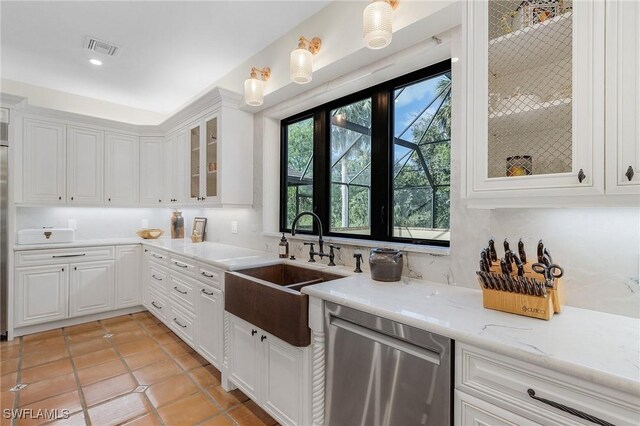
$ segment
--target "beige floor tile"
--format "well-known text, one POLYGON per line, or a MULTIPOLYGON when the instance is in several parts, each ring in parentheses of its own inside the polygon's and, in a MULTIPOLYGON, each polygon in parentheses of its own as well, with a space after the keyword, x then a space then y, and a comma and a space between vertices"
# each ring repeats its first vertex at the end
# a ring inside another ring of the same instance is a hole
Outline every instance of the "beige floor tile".
POLYGON ((141 319, 153 317, 153 316, 150 312, 145 310, 146 311, 137 312, 130 315, 131 317, 136 319, 139 320, 141 319))
POLYGON ((7 391, 14 386, 17 382, 17 375, 18 375, 17 371, 15 372, 0 376, 0 391, 7 391))
POLYGON ((146 329, 151 328, 156 325, 160 324, 161 322, 160 320, 154 317, 146 317, 148 318, 138 319, 139 323, 146 329))
POLYGON ((47 424, 47 426, 84 426, 88 424, 85 418, 85 414, 82 411, 71 415, 66 419, 61 419, 47 424))
POLYGON ((230 392, 225 391, 220 385, 206 388, 206 390, 218 403, 224 410, 226 410, 232 407, 245 402, 249 400, 247 396, 239 390, 234 390, 230 392))
POLYGON ((146 366, 140 369, 133 371, 133 374, 140 385, 151 385, 159 382, 172 376, 177 375, 182 373, 182 369, 173 361, 168 359, 168 360, 146 366))
POLYGON ((197 384, 204 388, 211 386, 215 386, 220 384, 220 381, 218 377, 218 372, 213 366, 209 365, 208 366, 202 367, 197 368, 190 371, 188 373, 193 379, 197 384))
POLYGON ((126 373, 86 386, 82 386, 82 390, 84 395, 85 401, 87 406, 90 407, 116 397, 130 392, 137 387, 137 384, 130 374, 126 373))
POLYGON ((21 350, 21 346, 19 345, 15 345, 11 346, 3 346, 0 350, 0 361, 8 360, 18 358, 20 355, 21 350))
POLYGON ((98 321, 95 321, 87 323, 81 324, 65 328, 64 330, 67 335, 72 335, 85 333, 90 332, 100 331, 104 332, 104 330, 98 321))
POLYGON ((147 327, 145 327, 146 331, 153 336, 163 333, 170 332, 172 331, 165 325, 163 324, 157 324, 147 327))
POLYGON ((51 330, 43 332, 31 334, 29 335, 23 336, 23 343, 27 343, 39 340, 48 339, 54 337, 63 335, 62 328, 51 330))
POLYGON ((108 325, 112 325, 134 321, 133 317, 127 314, 128 315, 124 315, 106 319, 100 320, 100 322, 103 326, 108 325))
POLYGON ((15 392, 6 391, 2 390, 4 391, 0 391, 0 404, 2 408, 2 409, 9 408, 9 409, 13 408, 14 402, 16 396, 15 392))
POLYGON ((235 426, 235 423, 225 414, 220 414, 200 424, 199 426, 235 426))
POLYGON ((68 344, 72 356, 76 356, 105 349, 112 347, 111 343, 108 338, 99 337, 92 339, 68 344))
POLYGON ((194 352, 193 349, 183 342, 178 342, 174 343, 170 343, 162 346, 165 351, 174 357, 194 352))
POLYGON ((131 393, 124 396, 117 398, 95 407, 89 408, 88 413, 92 424, 102 426, 121 424, 129 420, 143 415, 151 410, 151 408, 145 398, 141 393, 131 393))
MULTIPOLYGON (((64 409, 69 415, 80 411, 82 408, 79 396, 77 390, 72 391, 68 392, 45 399, 22 407, 27 410, 34 410, 31 412, 36 412, 39 410, 57 410, 48 412, 54 412, 59 416, 58 419, 62 419, 64 409)), ((35 419, 22 420, 17 423, 20 425, 35 425, 45 423, 42 419, 33 418, 35 419)), ((45 421, 55 420, 54 418, 50 418, 45 421)))
POLYGON ((228 413, 239 426, 274 426, 277 422, 263 410, 256 405, 253 401, 249 401, 229 411, 228 413))
POLYGON ((69 374, 73 372, 70 358, 62 358, 62 359, 22 370, 21 377, 21 383, 33 383, 50 378, 62 375, 69 374))
POLYGON ((122 374, 127 373, 127 369, 124 363, 120 359, 116 359, 105 363, 78 370, 77 372, 80 383, 83 386, 87 386, 90 384, 95 383, 122 374))
POLYGON ((19 391, 19 403, 21 407, 47 398, 77 389, 75 378, 73 373, 63 375, 39 381, 35 383, 28 384, 28 386, 19 391))
POLYGON ((181 399, 158 409, 158 413, 167 425, 194 425, 216 414, 220 411, 218 407, 211 403, 205 395, 201 393, 197 393, 181 399))
POLYGON ((172 343, 180 342, 181 340, 178 336, 171 332, 166 332, 168 333, 159 333, 155 335, 153 335, 154 340, 161 345, 172 343))
POLYGON ((113 349, 109 348, 73 357, 76 368, 81 369, 115 360, 119 358, 116 352, 113 349))
POLYGON ((103 329, 94 329, 94 330, 82 332, 76 333, 78 334, 67 335, 67 341, 71 343, 77 343, 90 340, 101 338, 108 332, 103 329))
POLYGON ((63 358, 67 358, 69 355, 66 347, 59 347, 61 348, 52 349, 45 351, 29 351, 25 348, 23 352, 21 368, 25 369, 28 368, 47 363, 58 360, 63 358))
POLYGON ((139 340, 145 338, 147 338, 147 334, 144 330, 140 329, 134 330, 115 333, 113 337, 109 340, 115 344, 118 345, 133 341, 139 340))
POLYGON ((130 369, 135 370, 150 364, 170 359, 168 355, 158 348, 158 350, 147 352, 136 353, 136 354, 129 356, 123 358, 130 369))
POLYGON ((7 374, 12 373, 18 370, 19 360, 20 359, 12 359, 10 360, 0 360, 0 375, 4 375, 7 374))
MULTIPOLYGON (((121 425, 123 426, 158 426, 162 425, 155 413, 149 413, 142 416, 126 422, 121 425)), ((166 426, 171 426, 170 424, 166 426)))
POLYGON ((146 337, 138 340, 117 345, 118 350, 122 356, 129 356, 137 353, 157 350, 158 346, 152 338, 146 337))
POLYGON ((196 368, 204 366, 210 364, 207 360, 195 352, 190 353, 182 355, 174 358, 174 359, 183 369, 188 371, 196 368))
POLYGON ((174 401, 197 392, 199 390, 185 374, 172 377, 162 382, 152 385, 147 389, 146 393, 154 407, 160 407, 174 401))
POLYGON ((20 345, 22 342, 21 337, 17 337, 10 341, 0 341, 0 349, 2 349, 8 347, 20 345))
POLYGON ((137 330, 141 330, 142 328, 135 319, 130 321, 118 323, 109 325, 103 325, 108 331, 110 333, 121 333, 129 331, 137 330))

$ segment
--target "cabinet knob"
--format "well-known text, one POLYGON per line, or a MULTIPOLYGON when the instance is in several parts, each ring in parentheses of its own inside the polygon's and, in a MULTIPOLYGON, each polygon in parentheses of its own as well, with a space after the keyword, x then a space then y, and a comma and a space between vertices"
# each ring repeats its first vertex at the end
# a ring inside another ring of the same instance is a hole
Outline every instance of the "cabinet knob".
POLYGON ((108 198, 108 201, 111 202, 111 198, 108 198))
POLYGON ((74 266, 74 270, 77 270, 77 267, 74 266))
POLYGON ((583 170, 584 169, 580 169, 578 175, 579 184, 580 183, 582 183, 586 177, 586 175, 583 170))
POLYGON ((62 197, 60 196, 57 198, 60 200, 62 200, 62 197))
POLYGON ((251 332, 252 336, 256 334, 257 332, 258 331, 254 329, 253 328, 251 332))
POLYGON ((261 337, 261 342, 267 339, 267 336, 263 335, 261 337))
POLYGON ((635 175, 634 170, 632 166, 629 166, 625 174, 625 175, 628 179, 628 181, 630 181, 632 180, 634 175, 635 175))
POLYGON ((74 199, 73 195, 71 198, 71 201, 75 200, 74 199))
POLYGON ((162 203, 162 200, 160 199, 157 201, 160 203, 162 203))

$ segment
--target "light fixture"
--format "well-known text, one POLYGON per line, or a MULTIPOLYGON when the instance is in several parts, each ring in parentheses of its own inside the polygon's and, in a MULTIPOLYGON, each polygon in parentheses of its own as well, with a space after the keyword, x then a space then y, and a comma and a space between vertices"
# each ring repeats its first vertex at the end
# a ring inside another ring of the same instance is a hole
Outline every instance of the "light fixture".
POLYGON ((254 67, 251 70, 250 78, 246 80, 244 84, 245 94, 245 102, 251 106, 259 106, 263 104, 263 82, 269 80, 271 72, 269 67, 261 69, 254 67), (260 74, 260 79, 258 79, 258 71, 260 74))
POLYGON ((101 66, 103 62, 98 59, 92 58, 88 60, 90 63, 97 66, 101 66))
POLYGON ((398 7, 399 0, 374 0, 371 4, 366 7, 363 13, 363 39, 366 46, 371 49, 381 49, 389 45, 392 39, 392 24, 393 10, 398 7))
POLYGON ((298 48, 292 51, 290 57, 290 76, 292 81, 299 84, 306 84, 312 80, 313 64, 313 57, 319 50, 322 43, 320 38, 315 37, 310 40, 306 39, 303 35, 299 39, 298 48))

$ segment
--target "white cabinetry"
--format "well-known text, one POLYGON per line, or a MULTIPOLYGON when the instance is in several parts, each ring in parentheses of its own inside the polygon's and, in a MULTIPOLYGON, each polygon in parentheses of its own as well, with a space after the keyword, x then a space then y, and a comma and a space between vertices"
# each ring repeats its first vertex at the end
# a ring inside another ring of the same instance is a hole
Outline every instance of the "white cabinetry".
POLYGON ((79 316, 102 312, 114 309, 114 260, 107 261, 78 263, 70 265, 70 282, 69 286, 70 302, 69 316, 79 316))
POLYGON ((223 339, 222 330, 224 299, 224 295, 219 289, 203 284, 199 283, 197 289, 196 341, 199 352, 211 363, 218 368, 222 368, 222 345, 223 339))
POLYGON ((183 203, 185 200, 185 152, 187 148, 187 131, 184 129, 167 136, 165 144, 165 176, 166 180, 165 185, 166 190, 164 195, 166 199, 170 204, 183 203))
POLYGON ((138 203, 139 197, 139 138, 136 136, 109 132, 105 132, 105 203, 108 205, 129 205, 138 203))
POLYGON ((141 258, 140 253, 141 249, 139 245, 130 245, 126 246, 117 246, 115 253, 116 260, 115 267, 115 308, 119 309, 132 306, 137 306, 141 304, 141 258))
POLYGON ((230 333, 229 337, 230 351, 229 370, 231 381, 246 394, 256 401, 282 424, 289 425, 302 424, 303 414, 304 380, 303 376, 304 362, 304 354, 303 349, 295 347, 235 316, 230 315, 230 333))
POLYGON ((140 137, 140 204, 162 204, 163 198, 165 191, 164 156, 164 140, 160 137, 140 137))
POLYGON ((640 78, 640 30, 638 26, 640 19, 640 3, 636 1, 608 0, 606 4, 607 26, 606 42, 607 86, 606 114, 607 176, 607 192, 618 194, 640 194, 640 78))
POLYGON ((482 400, 455 390, 454 397, 454 426, 486 425, 497 426, 535 426, 539 424, 490 404, 482 400))
POLYGON ((71 126, 67 126, 67 140, 66 181, 67 185, 66 198, 68 203, 77 204, 103 204, 104 157, 104 131, 71 126))
POLYGON ((24 136, 23 159, 23 174, 24 190, 23 197, 25 202, 62 204, 66 202, 65 181, 66 169, 65 165, 66 151, 66 130, 64 125, 25 117, 23 125, 24 136))
POLYGON ((63 319, 68 316, 68 265, 52 265, 50 266, 37 266, 18 269, 16 273, 15 325, 19 327, 63 319))

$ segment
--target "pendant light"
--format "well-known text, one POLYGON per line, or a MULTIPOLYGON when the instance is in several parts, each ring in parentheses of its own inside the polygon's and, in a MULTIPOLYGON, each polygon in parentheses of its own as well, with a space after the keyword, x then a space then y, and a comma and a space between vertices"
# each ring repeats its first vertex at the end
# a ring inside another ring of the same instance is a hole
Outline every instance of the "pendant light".
POLYGON ((312 80, 313 66, 313 57, 319 50, 321 46, 321 38, 315 37, 310 40, 306 39, 303 35, 299 39, 298 48, 292 51, 290 57, 290 77, 293 82, 300 84, 306 84, 312 80))
POLYGON ((270 68, 266 68, 260 69, 253 67, 250 74, 250 78, 246 80, 244 84, 245 102, 251 106, 259 106, 263 104, 263 96, 264 98, 263 87, 264 83, 270 78, 270 68), (258 71, 260 74, 260 80, 258 77, 258 71))
POLYGON ((389 45, 392 39, 392 26, 393 10, 397 7, 399 0, 374 0, 371 4, 366 7, 363 13, 363 39, 366 46, 371 49, 381 49, 389 45))

